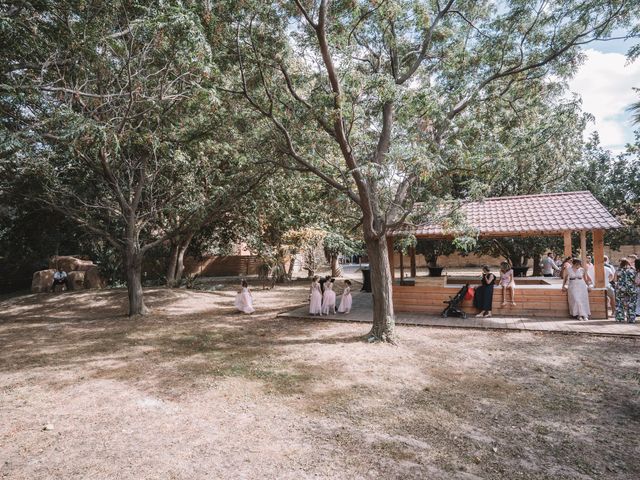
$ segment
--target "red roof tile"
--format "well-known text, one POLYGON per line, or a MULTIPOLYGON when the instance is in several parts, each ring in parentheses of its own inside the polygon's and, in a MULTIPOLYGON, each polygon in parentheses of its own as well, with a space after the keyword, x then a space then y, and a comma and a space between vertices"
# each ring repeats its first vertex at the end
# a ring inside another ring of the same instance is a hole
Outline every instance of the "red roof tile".
MULTIPOLYGON (((542 235, 560 234, 565 231, 570 231, 618 228, 622 226, 589 191, 489 198, 481 201, 462 203, 461 212, 468 225, 481 236, 497 236, 542 235)), ((405 225, 388 232, 389 236, 408 234, 425 237, 438 237, 455 236, 456 231, 446 230, 439 224, 425 223, 417 225, 405 225)))

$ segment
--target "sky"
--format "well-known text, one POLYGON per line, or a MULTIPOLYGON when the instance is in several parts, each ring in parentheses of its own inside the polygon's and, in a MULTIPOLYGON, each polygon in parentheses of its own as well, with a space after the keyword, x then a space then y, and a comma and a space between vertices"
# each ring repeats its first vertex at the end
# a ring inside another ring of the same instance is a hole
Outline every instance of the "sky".
POLYGON ((595 121, 586 126, 585 137, 589 136, 594 130, 599 132, 602 146, 618 153, 623 151, 625 144, 632 141, 634 127, 631 121, 631 114, 625 110, 631 104, 640 100, 640 94, 634 91, 632 87, 640 88, 640 59, 628 64, 625 55, 632 43, 622 41, 610 41, 590 43, 585 50, 586 60, 569 84, 572 91, 579 94, 582 98, 584 111, 594 115, 595 121))

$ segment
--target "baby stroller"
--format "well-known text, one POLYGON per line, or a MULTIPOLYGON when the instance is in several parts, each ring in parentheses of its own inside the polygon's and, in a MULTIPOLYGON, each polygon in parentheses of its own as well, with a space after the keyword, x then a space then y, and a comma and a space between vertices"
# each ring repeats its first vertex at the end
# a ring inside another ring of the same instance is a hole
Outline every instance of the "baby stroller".
POLYGON ((466 319, 467 315, 460 307, 467 293, 469 288, 469 284, 465 284, 455 295, 448 300, 448 301, 443 302, 449 305, 441 312, 441 317, 456 316, 466 319))

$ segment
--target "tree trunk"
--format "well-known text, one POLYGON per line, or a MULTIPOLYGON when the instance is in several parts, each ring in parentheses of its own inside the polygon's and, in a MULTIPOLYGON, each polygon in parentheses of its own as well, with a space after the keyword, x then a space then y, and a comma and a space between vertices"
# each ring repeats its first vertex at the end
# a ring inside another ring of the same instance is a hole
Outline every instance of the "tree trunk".
POLYGON ((178 286, 180 284, 184 270, 184 257, 187 250, 194 235, 195 234, 188 234, 180 243, 176 260, 176 265, 175 282, 178 286))
POLYGON ((334 277, 338 277, 342 276, 343 271, 339 262, 338 255, 332 255, 330 259, 331 267, 331 276, 334 277))
POLYGON ((294 267, 295 267, 295 262, 296 258, 295 254, 292 254, 289 261, 289 267, 287 273, 287 277, 290 281, 292 279, 294 267))
POLYGON ((178 246, 176 242, 172 241, 171 245, 166 274, 166 285, 171 288, 175 286, 176 270, 178 254, 178 246))
POLYGON ((369 334, 370 339, 395 343, 395 319, 393 307, 392 292, 392 284, 390 267, 387 248, 387 240, 385 236, 378 238, 365 232, 365 241, 369 258, 370 271, 373 297, 373 325, 369 334))
POLYGON ((534 254, 533 257, 533 276, 542 276, 542 268, 540 265, 541 259, 541 255, 539 254, 534 254))
POLYGON ((142 286, 141 281, 142 259, 142 254, 134 248, 127 246, 125 257, 125 264, 129 304, 129 316, 142 315, 146 315, 148 310, 144 303, 142 286))

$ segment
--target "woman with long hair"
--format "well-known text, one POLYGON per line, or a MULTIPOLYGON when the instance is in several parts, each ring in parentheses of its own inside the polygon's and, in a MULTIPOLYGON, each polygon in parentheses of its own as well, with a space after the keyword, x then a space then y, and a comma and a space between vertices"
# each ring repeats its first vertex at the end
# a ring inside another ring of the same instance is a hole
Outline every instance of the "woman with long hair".
POLYGON ((475 317, 492 317, 492 303, 494 287, 494 284, 496 277, 490 270, 489 265, 483 265, 482 270, 481 287, 476 288, 474 298, 474 306, 481 311, 475 317))
POLYGON ((568 292, 568 300, 570 315, 579 319, 577 320, 587 320, 590 315, 590 310, 588 290, 588 285, 592 282, 582 265, 581 259, 573 259, 571 268, 565 269, 562 290, 568 292))

